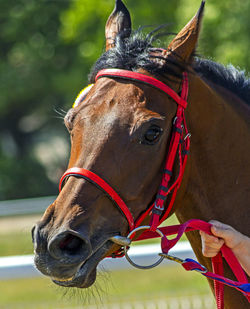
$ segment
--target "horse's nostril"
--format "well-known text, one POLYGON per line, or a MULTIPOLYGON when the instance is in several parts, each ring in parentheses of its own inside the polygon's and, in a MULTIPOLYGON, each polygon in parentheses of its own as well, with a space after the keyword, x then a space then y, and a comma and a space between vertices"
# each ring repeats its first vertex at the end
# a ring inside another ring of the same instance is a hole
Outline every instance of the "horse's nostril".
POLYGON ((64 239, 62 239, 62 240, 59 244, 60 249, 65 252, 69 254, 70 255, 80 254, 81 252, 82 247, 83 243, 83 240, 75 236, 76 235, 68 234, 70 235, 66 235, 64 239))
POLYGON ((87 258, 90 252, 91 247, 89 242, 78 233, 73 231, 66 231, 55 236, 48 244, 48 249, 52 257, 59 259, 64 262, 68 264, 69 263, 77 263, 87 258))

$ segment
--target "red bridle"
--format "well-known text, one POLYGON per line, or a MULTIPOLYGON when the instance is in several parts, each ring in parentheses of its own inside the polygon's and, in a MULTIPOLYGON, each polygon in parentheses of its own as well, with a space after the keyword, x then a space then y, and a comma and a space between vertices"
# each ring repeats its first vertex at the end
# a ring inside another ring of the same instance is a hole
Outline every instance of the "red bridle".
MULTIPOLYGON (((152 77, 140 73, 123 70, 113 69, 106 69, 99 72, 96 77, 96 80, 105 77, 131 80, 149 85, 162 91, 172 98, 177 104, 177 110, 172 129, 172 133, 164 170, 160 186, 154 204, 149 207, 135 222, 131 212, 126 204, 113 188, 104 180, 96 174, 86 169, 75 167, 68 169, 63 175, 60 181, 59 188, 60 192, 66 178, 73 176, 85 179, 93 184, 98 188, 106 193, 126 218, 128 222, 131 238, 133 238, 133 232, 136 228, 140 229, 140 225, 148 215, 152 215, 149 230, 144 232, 137 240, 139 240, 156 237, 160 233, 162 238, 161 242, 162 246, 162 255, 167 258, 173 259, 181 263, 186 270, 195 270, 207 277, 214 280, 217 307, 220 309, 224 308, 223 295, 223 283, 235 288, 242 292, 250 302, 250 286, 243 270, 231 250, 224 245, 220 250, 239 281, 233 281, 223 277, 223 268, 222 255, 219 253, 216 257, 212 258, 212 262, 214 273, 209 272, 206 268, 195 261, 190 259, 181 260, 172 257, 168 255, 168 251, 176 244, 185 231, 198 230, 202 230, 209 234, 211 225, 203 221, 194 219, 180 225, 158 228, 159 224, 163 222, 168 216, 173 206, 177 191, 180 186, 185 167, 190 144, 190 135, 187 129, 184 113, 184 111, 187 106, 188 86, 187 73, 183 73, 181 97, 169 87, 160 81, 152 77), (177 157, 179 160, 179 172, 175 181, 169 186, 170 181, 173 174, 173 167, 177 157), (171 191, 172 195, 168 206, 165 210, 165 202, 171 191), (169 240, 166 235, 178 234, 175 238, 169 240)), ((122 255, 119 251, 114 254, 117 258, 122 255)), ((135 266, 137 264, 131 263, 135 266)))
POLYGON ((165 220, 171 211, 176 193, 180 185, 185 166, 190 143, 184 116, 184 110, 187 106, 188 85, 187 74, 183 74, 182 88, 181 97, 179 95, 164 83, 152 77, 139 73, 125 70, 113 69, 104 69, 99 72, 96 77, 96 81, 101 78, 105 77, 126 79, 135 81, 149 85, 162 91, 172 98, 178 105, 175 119, 173 125, 172 135, 160 188, 159 188, 155 203, 151 206, 135 221, 131 212, 124 201, 108 183, 96 174, 86 169, 75 167, 68 169, 63 175, 60 181, 59 188, 59 192, 61 190, 66 178, 73 176, 83 178, 92 183, 100 189, 105 192, 127 219, 130 231, 139 226, 146 217, 152 212, 151 230, 154 230, 158 227, 159 223, 165 220), (179 156, 180 167, 178 177, 171 187, 168 186, 171 178, 174 163, 177 155, 179 156), (168 195, 173 191, 172 198, 169 205, 164 212, 164 203, 168 195))

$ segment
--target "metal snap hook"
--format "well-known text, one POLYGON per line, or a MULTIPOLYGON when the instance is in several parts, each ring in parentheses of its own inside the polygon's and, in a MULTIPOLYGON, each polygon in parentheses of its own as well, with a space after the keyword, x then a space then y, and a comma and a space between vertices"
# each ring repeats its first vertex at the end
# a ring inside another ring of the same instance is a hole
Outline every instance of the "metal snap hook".
MULTIPOLYGON (((139 269, 150 269, 155 267, 159 265, 164 259, 164 257, 160 256, 160 258, 154 263, 150 265, 145 266, 139 265, 132 261, 128 254, 129 247, 128 246, 124 246, 124 250, 125 256, 128 262, 133 266, 139 269)), ((150 229, 150 226, 142 226, 138 227, 133 230, 128 234, 127 238, 132 239, 131 236, 135 234, 137 231, 142 230, 150 229)), ((161 237, 161 238, 165 235, 158 229, 156 229, 156 231, 161 237)))
POLYGON ((180 264, 182 264, 192 261, 197 264, 201 267, 201 269, 197 268, 190 269, 192 270, 203 274, 208 272, 207 268, 203 265, 196 261, 191 259, 185 259, 185 260, 178 257, 163 253, 158 254, 162 257, 172 261, 176 262, 180 264))

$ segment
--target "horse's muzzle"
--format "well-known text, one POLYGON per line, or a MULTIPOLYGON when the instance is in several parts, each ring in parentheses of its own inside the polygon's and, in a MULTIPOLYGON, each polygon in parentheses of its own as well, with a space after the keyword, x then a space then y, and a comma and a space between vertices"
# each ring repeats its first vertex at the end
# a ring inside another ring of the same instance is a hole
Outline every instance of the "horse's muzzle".
POLYGON ((81 266, 88 258, 92 253, 92 248, 89 239, 80 234, 80 233, 70 229, 66 230, 55 235, 49 239, 49 237, 45 237, 43 231, 37 226, 32 229, 32 236, 35 250, 35 263, 39 271, 48 276, 59 281, 67 281, 72 280, 77 272, 81 266))

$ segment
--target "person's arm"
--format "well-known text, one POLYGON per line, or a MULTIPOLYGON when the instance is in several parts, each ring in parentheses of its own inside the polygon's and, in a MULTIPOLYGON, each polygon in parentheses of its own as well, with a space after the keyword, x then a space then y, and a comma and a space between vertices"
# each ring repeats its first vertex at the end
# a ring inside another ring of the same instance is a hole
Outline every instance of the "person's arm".
POLYGON ((213 235, 209 235, 201 231, 200 233, 202 242, 202 252, 204 256, 209 257, 213 257, 217 255, 224 243, 232 250, 241 265, 248 275, 250 276, 250 238, 240 233, 230 226, 222 223, 218 221, 210 221, 211 225, 212 223, 211 231, 213 235))

